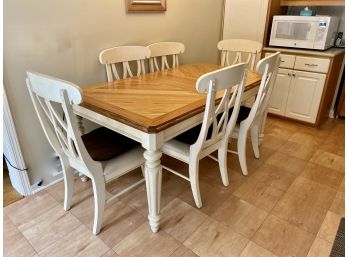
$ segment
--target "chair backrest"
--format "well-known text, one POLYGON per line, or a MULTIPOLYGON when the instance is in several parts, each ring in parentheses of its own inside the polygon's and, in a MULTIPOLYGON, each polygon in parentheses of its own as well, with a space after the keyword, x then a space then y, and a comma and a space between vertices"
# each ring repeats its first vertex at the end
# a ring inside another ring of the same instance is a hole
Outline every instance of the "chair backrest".
POLYGON ((145 74, 145 59, 150 57, 150 51, 147 47, 141 46, 119 46, 117 47, 110 48, 102 51, 99 56, 99 60, 101 64, 105 64, 108 82, 112 82, 115 77, 115 80, 120 80, 121 78, 117 69, 117 65, 122 63, 123 72, 122 79, 129 77, 134 77, 130 67, 130 62, 136 62, 137 65, 136 70, 136 75, 139 76, 145 74))
POLYGON ((280 53, 278 52, 265 58, 261 60, 257 63, 256 70, 259 74, 262 74, 262 78, 258 92, 255 101, 252 106, 248 117, 246 122, 251 123, 257 120, 259 121, 263 118, 266 113, 267 108, 272 91, 277 75, 280 62, 280 53))
POLYGON ((207 149, 221 140, 228 140, 228 136, 232 131, 235 125, 238 115, 242 97, 244 91, 246 74, 246 63, 241 63, 214 71, 201 76, 197 81, 196 86, 197 91, 203 93, 207 93, 207 97, 204 115, 201 130, 196 143, 191 146, 193 148, 198 152, 207 149), (223 90, 223 96, 219 104, 216 106, 216 98, 218 93, 222 93, 223 90), (232 115, 229 115, 229 110, 233 107, 232 115))
POLYGON ((150 72, 152 72, 162 70, 170 68, 170 67, 174 68, 179 66, 179 60, 178 55, 183 53, 185 50, 185 45, 179 42, 159 42, 147 46, 150 50, 150 60, 149 58, 150 72), (168 62, 167 56, 172 56, 172 65, 170 66, 168 62), (161 66, 160 68, 157 61, 160 57, 161 61, 161 66))
MULTIPOLYGON (((90 167, 90 165, 99 165, 91 159, 82 141, 80 133, 77 125, 77 121, 72 109, 72 104, 80 104, 82 101, 81 89, 77 85, 61 80, 41 74, 28 71, 26 81, 29 92, 35 109, 45 134, 52 147, 57 153, 63 161, 71 164, 72 162, 77 165, 82 165, 86 167, 90 167)), ((90 176, 93 174, 85 174, 90 176)))
POLYGON ((250 40, 242 39, 226 39, 218 42, 218 49, 221 50, 221 66, 228 66, 239 63, 244 62, 248 63, 248 69, 254 69, 255 67, 256 60, 259 56, 261 52, 262 48, 262 44, 259 42, 250 40), (230 61, 231 57, 233 59, 232 64, 230 61), (245 56, 243 56, 246 55, 246 59, 245 56))

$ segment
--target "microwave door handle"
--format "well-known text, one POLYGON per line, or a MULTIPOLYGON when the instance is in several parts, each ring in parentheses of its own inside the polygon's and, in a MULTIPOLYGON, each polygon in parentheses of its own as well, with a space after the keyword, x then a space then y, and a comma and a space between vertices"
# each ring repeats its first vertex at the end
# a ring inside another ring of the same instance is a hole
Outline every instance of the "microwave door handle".
POLYGON ((313 67, 317 67, 319 65, 317 64, 313 64, 305 63, 306 66, 313 67))

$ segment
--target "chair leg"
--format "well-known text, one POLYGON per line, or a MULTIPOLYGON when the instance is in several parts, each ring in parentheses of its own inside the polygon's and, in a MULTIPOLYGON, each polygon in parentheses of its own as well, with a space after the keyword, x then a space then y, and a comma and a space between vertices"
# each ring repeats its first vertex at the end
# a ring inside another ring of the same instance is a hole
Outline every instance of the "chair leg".
POLYGON ((64 210, 67 211, 71 208, 71 203, 72 197, 74 190, 74 170, 68 165, 62 161, 63 174, 64 178, 64 195, 65 193, 64 200, 64 210))
POLYGON ((239 162, 242 170, 243 175, 248 175, 248 172, 246 160, 246 146, 247 134, 248 130, 247 129, 243 129, 241 125, 240 131, 239 129, 238 140, 237 145, 239 162))
POLYGON ((100 232, 101 226, 102 224, 105 205, 106 200, 105 185, 103 178, 99 178, 95 178, 91 179, 92 181, 93 188, 94 194, 94 209, 95 209, 94 213, 93 234, 96 235, 100 232))
POLYGON ((218 150, 218 155, 219 167, 222 180, 222 181, 225 187, 229 185, 229 181, 227 171, 227 145, 223 147, 220 147, 218 150))
POLYGON ((255 158, 259 159, 260 158, 259 147, 259 126, 257 125, 255 125, 251 127, 251 140, 254 154, 255 158))
POLYGON ((199 179, 199 160, 195 159, 196 160, 190 161, 189 166, 189 173, 191 188, 193 195, 197 208, 201 208, 202 207, 201 194, 200 196, 199 182, 198 177, 199 179))

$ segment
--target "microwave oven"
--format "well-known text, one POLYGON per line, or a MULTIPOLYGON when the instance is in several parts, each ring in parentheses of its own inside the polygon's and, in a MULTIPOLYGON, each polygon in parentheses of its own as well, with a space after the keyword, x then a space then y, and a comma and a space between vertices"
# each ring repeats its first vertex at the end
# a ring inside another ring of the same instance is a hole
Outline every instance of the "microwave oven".
POLYGON ((331 16, 298 16, 278 15, 273 17, 273 20, 269 45, 274 46, 290 47, 311 49, 324 50, 334 45, 334 42, 337 34, 339 18, 331 16))

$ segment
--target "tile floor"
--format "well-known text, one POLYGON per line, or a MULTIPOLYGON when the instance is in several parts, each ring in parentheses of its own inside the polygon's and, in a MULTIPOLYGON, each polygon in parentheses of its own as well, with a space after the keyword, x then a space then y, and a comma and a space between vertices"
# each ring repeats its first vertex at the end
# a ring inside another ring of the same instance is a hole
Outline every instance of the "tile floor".
MULTIPOLYGON (((76 190, 71 211, 65 212, 62 207, 63 197, 63 183, 58 183, 47 190, 19 201, 4 208, 4 256, 104 256, 152 256, 189 257, 195 256, 258 257, 283 257, 287 256, 306 257, 328 257, 340 219, 344 214, 344 120, 330 120, 318 129, 274 118, 268 118, 264 139, 261 148, 261 158, 257 160, 253 158, 250 146, 248 150, 249 177, 242 177, 236 155, 229 155, 229 165, 230 187, 224 187, 220 181, 217 164, 211 159, 201 160, 200 182, 203 202, 203 208, 199 209, 195 208, 189 185, 186 181, 165 172, 163 178, 161 209, 162 218, 160 231, 156 234, 151 233, 147 221, 147 205, 145 185, 141 186, 107 206, 102 231, 98 236, 93 236, 91 230, 93 211, 92 192, 90 182, 83 183, 78 179, 75 184, 76 190)), ((113 191, 121 190, 124 184, 130 183, 139 177, 140 171, 138 170, 107 186, 113 191)), ((171 167, 187 171, 187 166, 169 158, 164 158, 164 162, 171 167)))

